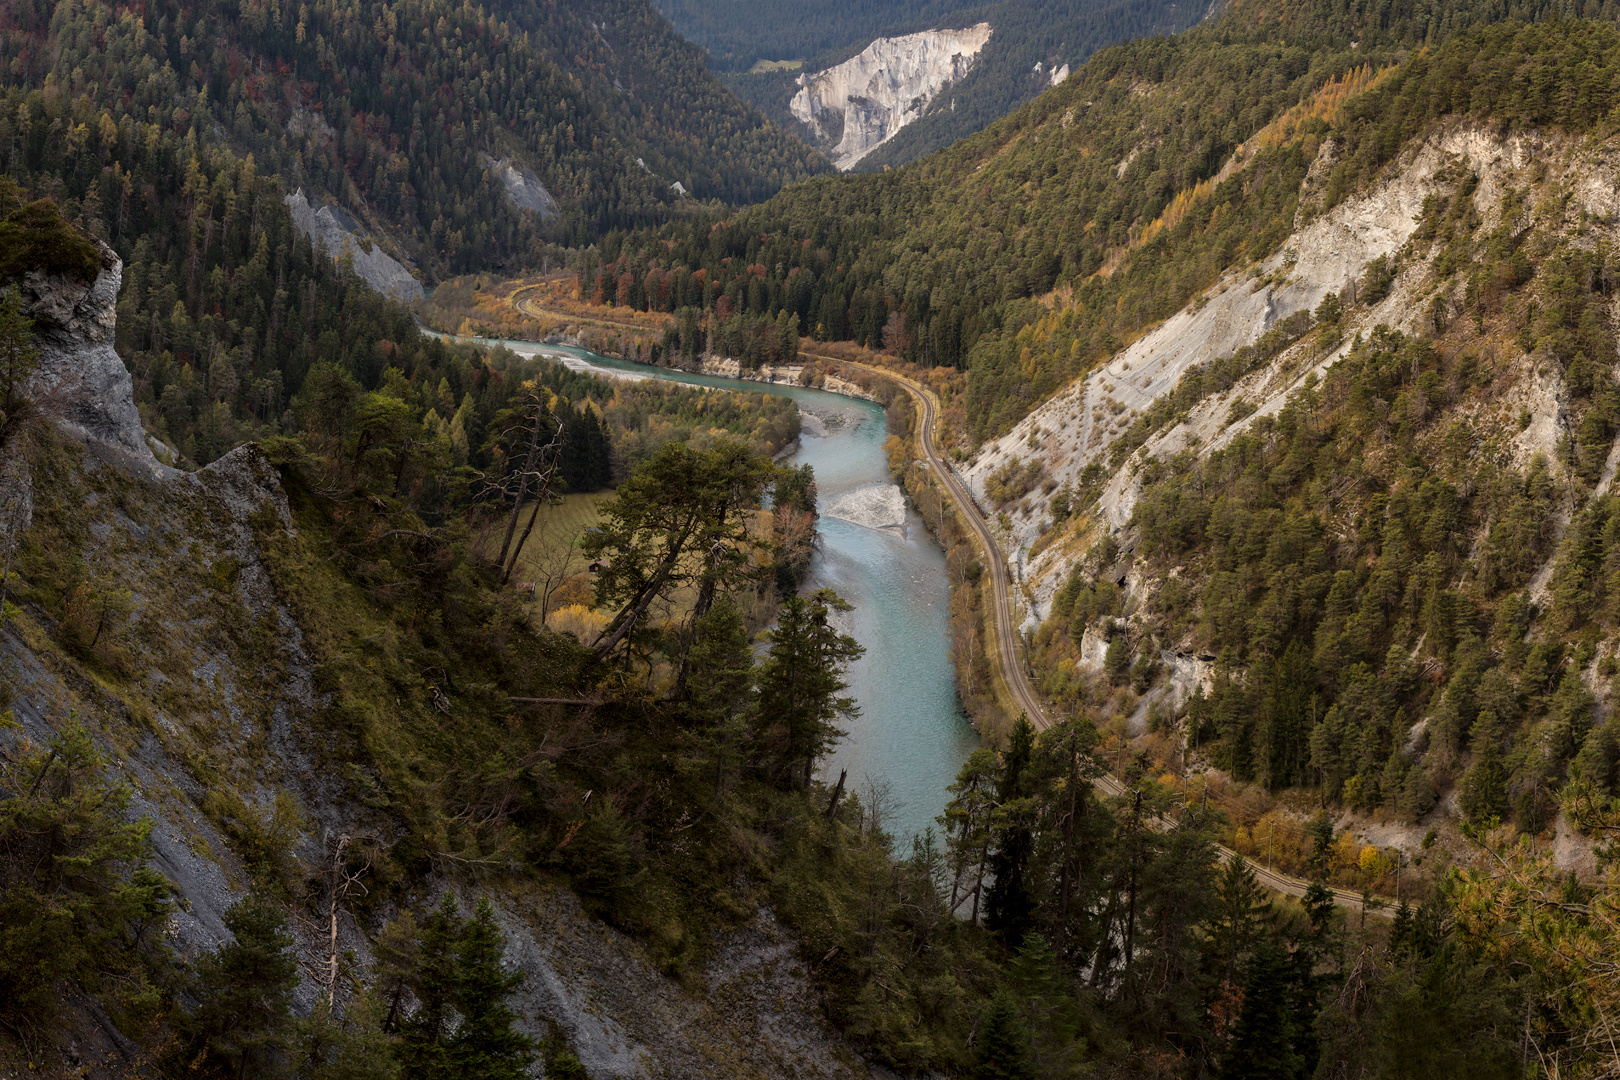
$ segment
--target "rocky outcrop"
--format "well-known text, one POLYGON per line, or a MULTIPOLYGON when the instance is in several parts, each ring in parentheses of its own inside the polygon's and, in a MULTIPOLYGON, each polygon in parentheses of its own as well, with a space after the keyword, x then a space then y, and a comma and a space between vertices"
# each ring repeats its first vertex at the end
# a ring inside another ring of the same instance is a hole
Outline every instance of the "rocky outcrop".
POLYGON ((788 1077, 821 1080, 891 1076, 861 1059, 852 1046, 829 1027, 794 941, 766 908, 746 923, 718 934, 701 977, 690 990, 654 969, 639 944, 586 914, 574 894, 558 889, 519 907, 499 904, 508 944, 505 965, 526 975, 519 1012, 527 1019, 553 1022, 566 1033, 584 1069, 592 1078, 715 1077, 788 1077))
POLYGON ((347 212, 336 206, 316 207, 300 189, 285 198, 299 234, 308 237, 336 262, 346 255, 352 256, 355 272, 372 288, 390 298, 412 303, 424 296, 424 289, 405 265, 387 254, 369 238, 364 228, 347 212))
POLYGON ((43 411, 73 433, 115 453, 136 470, 154 478, 174 473, 153 456, 134 401, 132 376, 114 349, 115 309, 123 265, 110 248, 100 244, 101 268, 93 282, 35 271, 28 274, 21 285, 24 312, 34 321, 39 364, 26 389, 27 396, 43 411))
MULTIPOLYGON (((1536 135, 1502 138, 1469 125, 1440 131, 1405 154, 1380 185, 1321 214, 1318 184, 1329 168, 1313 168, 1302 187, 1299 227, 1276 253, 1253 268, 1231 274, 1172 317, 1040 406, 1002 438, 990 442, 960 471, 976 494, 993 473, 1014 461, 1038 460, 1044 481, 1011 514, 1010 548, 1026 552, 1041 534, 1053 491, 1076 485, 1081 472, 1093 462, 1108 463, 1113 446, 1135 417, 1171 390, 1190 368, 1247 346, 1283 318, 1314 309, 1328 293, 1344 291, 1377 257, 1394 255, 1413 234, 1425 200, 1465 168, 1480 177, 1473 201, 1489 228, 1505 188, 1533 157, 1536 135)), ((1306 358, 1294 349, 1191 410, 1182 422, 1152 438, 1107 479, 1097 508, 1102 528, 1116 533, 1128 523, 1141 489, 1136 466, 1147 455, 1164 459, 1189 448, 1202 456, 1220 448, 1260 417, 1275 415, 1301 386, 1347 354, 1349 341, 1323 355, 1306 358)), ((1028 581, 1038 617, 1044 617, 1077 552, 1056 543, 1029 563, 1028 581)), ((1399 282, 1383 302, 1356 315, 1349 336, 1381 323, 1407 327, 1425 310, 1412 285, 1399 282)), ((1520 459, 1545 451, 1557 433, 1557 394, 1549 389, 1523 399, 1531 420, 1520 439, 1520 459)), ((1613 167, 1578 170, 1570 177, 1575 196, 1606 220, 1618 205, 1613 167)), ((1321 147, 1319 163, 1330 162, 1335 149, 1330 141, 1321 147)))
POLYGON ((943 89, 963 78, 993 33, 988 22, 957 30, 935 30, 891 38, 878 38, 856 56, 826 71, 799 77, 799 89, 790 103, 790 112, 811 129, 839 170, 847 170, 906 125, 922 115, 943 89))
MULTIPOLYGON (((536 175, 531 170, 509 158, 495 159, 486 154, 480 154, 480 162, 502 185, 508 200, 516 208, 533 212, 543 221, 550 221, 556 217, 559 209, 556 201, 536 175)), ((637 159, 645 170, 644 163, 637 159)))

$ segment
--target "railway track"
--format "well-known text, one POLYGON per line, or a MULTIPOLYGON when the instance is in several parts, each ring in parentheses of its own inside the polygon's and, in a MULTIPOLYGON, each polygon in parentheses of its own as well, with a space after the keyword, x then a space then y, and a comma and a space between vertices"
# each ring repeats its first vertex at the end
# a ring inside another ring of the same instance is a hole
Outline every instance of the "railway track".
MULTIPOLYGON (((991 613, 999 663, 995 666, 1012 700, 1038 730, 1046 730, 1054 722, 1031 683, 1020 654, 1012 581, 1007 562, 984 515, 958 476, 941 457, 934 443, 938 404, 929 390, 914 380, 887 369, 801 350, 801 356, 861 369, 891 381, 903 389, 920 408, 919 443, 927 465, 974 534, 991 582, 991 613)), ((1223 861, 1245 859, 1261 885, 1275 892, 1299 898, 1304 896, 1311 883, 1270 869, 1222 845, 1216 845, 1223 861)), ((548 311, 521 294, 512 299, 519 312, 532 317, 561 317, 597 325, 633 329, 647 329, 634 324, 610 319, 588 319, 568 313, 548 311)), ((1129 789, 1117 778, 1106 773, 1095 780, 1093 785, 1108 796, 1123 797, 1129 789)), ((1362 895, 1330 886, 1335 904, 1362 913, 1362 895)), ((1162 829, 1172 828, 1173 822, 1157 817, 1153 824, 1162 829)), ((1377 900, 1376 907, 1386 906, 1387 901, 1377 900)))

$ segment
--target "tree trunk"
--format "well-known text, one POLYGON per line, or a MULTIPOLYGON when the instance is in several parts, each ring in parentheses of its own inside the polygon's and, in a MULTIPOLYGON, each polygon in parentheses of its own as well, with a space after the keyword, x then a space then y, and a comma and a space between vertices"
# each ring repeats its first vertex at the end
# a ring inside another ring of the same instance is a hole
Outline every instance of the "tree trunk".
POLYGON ((838 805, 843 793, 847 776, 847 769, 841 769, 839 778, 824 815, 829 821, 833 819, 838 805))
MULTIPOLYGON (((509 559, 503 563, 504 568, 501 582, 503 586, 508 582, 514 570, 520 554, 535 525, 538 515, 548 496, 550 487, 556 472, 557 466, 555 462, 547 472, 539 490, 536 494, 530 518, 509 559)), ((554 447, 559 447, 563 438, 563 427, 559 424, 558 431, 547 445, 548 450, 554 447)), ((514 506, 521 507, 521 499, 514 506)), ((516 509, 512 523, 515 525, 516 509)), ((525 476, 524 487, 528 480, 525 476)))
MULTIPOLYGON (((1127 919, 1124 943, 1124 968, 1128 970, 1132 962, 1137 901, 1138 881, 1137 868, 1133 859, 1129 874, 1127 919)), ((1137 790, 1133 806, 1132 823, 1133 836, 1138 829, 1140 824, 1140 809, 1142 793, 1137 790)))
POLYGON ((543 414, 537 407, 531 434, 531 441, 523 469, 520 474, 519 487, 513 502, 513 507, 498 560, 501 565, 505 565, 507 557, 516 528, 524 496, 527 489, 528 477, 538 453, 541 422, 543 414))

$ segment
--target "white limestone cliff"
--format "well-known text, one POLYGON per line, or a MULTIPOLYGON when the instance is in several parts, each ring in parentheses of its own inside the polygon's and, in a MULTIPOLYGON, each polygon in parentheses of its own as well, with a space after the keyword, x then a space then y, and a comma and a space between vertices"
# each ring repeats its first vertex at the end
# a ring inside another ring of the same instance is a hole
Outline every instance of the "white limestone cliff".
POLYGON ((421 299, 425 293, 422 286, 405 265, 385 253, 380 246, 371 241, 364 228, 350 215, 338 206, 314 206, 300 189, 285 198, 299 234, 310 238, 336 262, 346 254, 352 255, 355 272, 372 288, 393 299, 409 302, 421 299))
MULTIPOLYGON (((1466 168, 1480 179, 1473 200, 1489 228, 1506 187, 1525 182, 1520 174, 1534 158, 1552 158, 1537 134, 1501 137, 1472 125, 1459 125, 1436 133, 1407 152, 1374 188, 1310 219, 1336 148, 1327 142, 1302 187, 1299 227, 1275 254, 1251 268, 1232 272, 1194 301, 1037 408, 1005 435, 987 443, 960 469, 963 480, 979 495, 991 475, 1013 461, 1038 461, 1043 482, 1010 510, 1006 543, 1012 560, 1023 565, 1034 617, 1043 619, 1077 552, 1068 544, 1049 545, 1032 559, 1028 556, 1049 517, 1049 501, 1058 487, 1077 487, 1081 473, 1094 461, 1109 469, 1097 506, 1097 528, 1118 534, 1126 527, 1142 489, 1137 466, 1149 457, 1165 460, 1184 450, 1207 456, 1264 416, 1274 415, 1308 382, 1347 355, 1352 335, 1382 323, 1404 330, 1424 316, 1427 260, 1419 258, 1382 303, 1354 314, 1344 342, 1320 357, 1312 353, 1309 338, 1227 390, 1199 402, 1181 422, 1154 436, 1118 468, 1110 467, 1110 451, 1134 418, 1171 390, 1190 368, 1247 346, 1283 318, 1315 308, 1328 293, 1343 291, 1377 257, 1394 255, 1413 235, 1425 199, 1466 168)), ((1547 385, 1528 370, 1504 407, 1529 413, 1530 421, 1512 440, 1516 459, 1522 462, 1539 452, 1550 458, 1563 430, 1559 386, 1547 385)), ((1567 188, 1596 221, 1620 212, 1620 178, 1599 150, 1582 156, 1564 149, 1567 188)))
MULTIPOLYGON (((527 210, 535 214, 543 221, 548 221, 556 217, 559 209, 556 201, 539 178, 532 170, 510 158, 495 159, 486 154, 479 154, 480 161, 502 184, 509 202, 518 209, 527 210)), ((645 170, 645 165, 639 157, 636 162, 645 170)))
POLYGON ((814 131, 837 167, 845 171, 923 113, 940 93, 965 75, 993 33, 989 22, 960 29, 927 31, 898 37, 876 39, 858 55, 822 72, 799 76, 799 88, 789 105, 791 113, 814 131))

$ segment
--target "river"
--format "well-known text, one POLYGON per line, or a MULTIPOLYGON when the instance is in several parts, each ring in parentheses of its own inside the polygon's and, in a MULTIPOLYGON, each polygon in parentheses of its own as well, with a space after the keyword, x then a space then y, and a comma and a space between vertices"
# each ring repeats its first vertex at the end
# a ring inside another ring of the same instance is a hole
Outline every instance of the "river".
POLYGON ((944 555, 909 505, 892 511, 880 495, 890 484, 885 456, 886 416, 881 405, 804 387, 741 381, 658 368, 565 347, 509 341, 501 343, 521 355, 545 355, 576 368, 617 376, 639 376, 719 388, 758 391, 792 398, 807 418, 799 445, 788 463, 812 465, 818 484, 820 545, 812 563, 809 588, 830 587, 855 607, 843 629, 864 645, 867 653, 847 670, 851 693, 862 709, 833 753, 822 763, 822 777, 831 780, 847 768, 849 789, 866 797, 868 784, 887 785, 888 830, 904 845, 933 822, 947 801, 947 788, 979 740, 961 706, 948 653, 949 598, 944 555), (868 525, 828 514, 834 508, 868 525), (845 499, 854 491, 866 497, 845 499))

